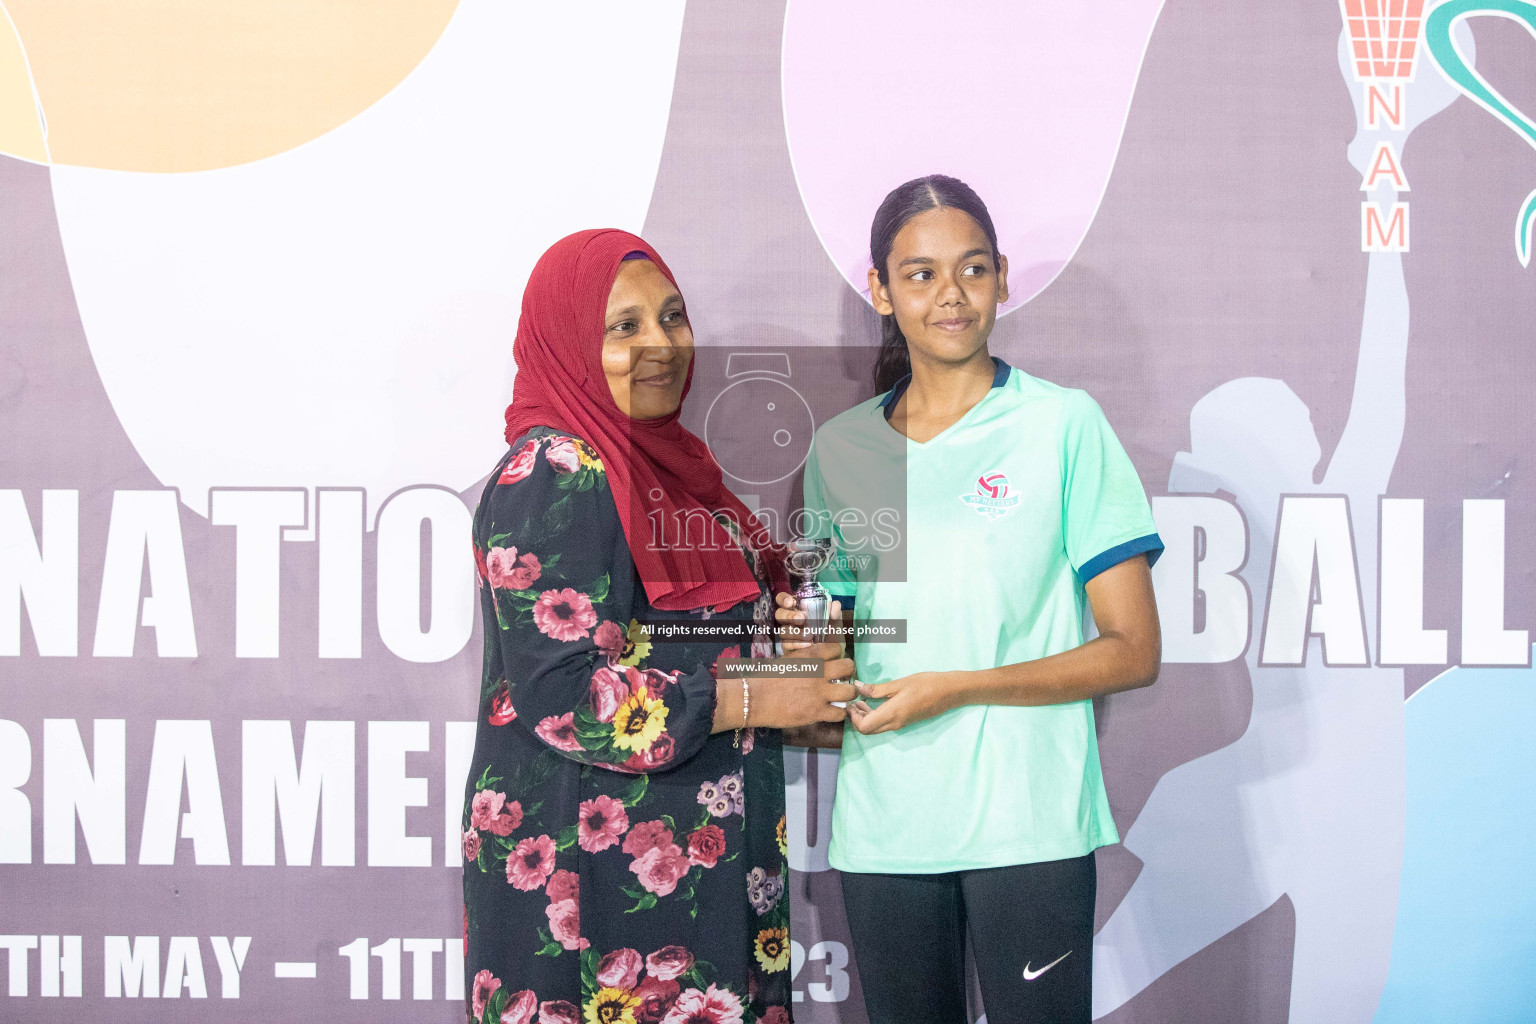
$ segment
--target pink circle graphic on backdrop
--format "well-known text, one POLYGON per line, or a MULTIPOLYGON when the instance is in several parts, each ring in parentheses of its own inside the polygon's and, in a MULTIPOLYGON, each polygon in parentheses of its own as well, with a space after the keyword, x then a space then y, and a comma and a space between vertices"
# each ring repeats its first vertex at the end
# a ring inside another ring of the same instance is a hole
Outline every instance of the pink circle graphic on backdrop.
POLYGON ((902 0, 847 0, 837 3, 788 0, 781 58, 786 137, 802 200, 823 246, 844 277, 866 300, 870 220, 887 191, 907 180, 937 171, 970 183, 988 205, 1010 266, 1010 298, 999 313, 1016 309, 1041 292, 1070 261, 1093 219, 1111 174, 1143 57, 1163 0, 999 0, 953 8, 902 0))

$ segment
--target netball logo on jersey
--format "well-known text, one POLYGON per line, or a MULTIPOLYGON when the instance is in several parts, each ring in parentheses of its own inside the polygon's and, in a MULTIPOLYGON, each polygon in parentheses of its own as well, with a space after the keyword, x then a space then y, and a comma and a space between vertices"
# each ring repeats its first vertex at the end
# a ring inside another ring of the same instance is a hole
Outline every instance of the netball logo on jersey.
POLYGON ((1019 496, 1009 494, 1009 486, 1007 476, 1001 472, 989 472, 977 478, 975 493, 961 494, 960 499, 988 520, 994 520, 1012 510, 1019 503, 1019 496))

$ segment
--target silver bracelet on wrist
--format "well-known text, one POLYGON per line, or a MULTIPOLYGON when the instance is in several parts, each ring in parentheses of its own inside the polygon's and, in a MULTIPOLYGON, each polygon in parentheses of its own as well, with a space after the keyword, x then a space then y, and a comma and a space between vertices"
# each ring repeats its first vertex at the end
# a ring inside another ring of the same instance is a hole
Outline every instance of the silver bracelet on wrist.
POLYGON ((741 730, 748 727, 750 704, 750 691, 747 678, 743 677, 741 681, 742 685, 742 706, 743 710, 742 725, 736 731, 733 746, 739 747, 741 730))

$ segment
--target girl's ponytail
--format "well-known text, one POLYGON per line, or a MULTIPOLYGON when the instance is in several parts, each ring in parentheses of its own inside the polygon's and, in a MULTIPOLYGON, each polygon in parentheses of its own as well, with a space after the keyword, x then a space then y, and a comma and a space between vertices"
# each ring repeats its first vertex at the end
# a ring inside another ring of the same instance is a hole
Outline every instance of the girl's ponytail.
POLYGON ((911 373, 911 364, 906 340, 897 323, 894 315, 883 315, 881 319, 881 342, 874 369, 876 393, 883 393, 892 389, 898 380, 911 373))

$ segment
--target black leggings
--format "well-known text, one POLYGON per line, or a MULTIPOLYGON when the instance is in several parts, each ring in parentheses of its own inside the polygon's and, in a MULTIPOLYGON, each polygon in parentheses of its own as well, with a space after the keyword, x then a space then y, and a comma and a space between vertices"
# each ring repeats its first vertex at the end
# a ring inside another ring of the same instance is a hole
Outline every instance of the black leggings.
POLYGON ((843 872, 841 879, 854 954, 870 1024, 967 1024, 963 941, 969 933, 988 1024, 1089 1024, 1091 1017, 1091 957, 1096 884, 1095 859, 1092 852, 1075 859, 940 874, 894 875, 843 872))

